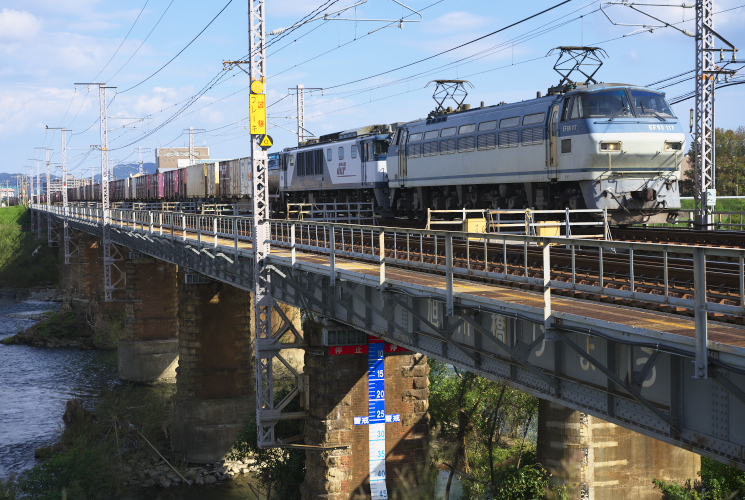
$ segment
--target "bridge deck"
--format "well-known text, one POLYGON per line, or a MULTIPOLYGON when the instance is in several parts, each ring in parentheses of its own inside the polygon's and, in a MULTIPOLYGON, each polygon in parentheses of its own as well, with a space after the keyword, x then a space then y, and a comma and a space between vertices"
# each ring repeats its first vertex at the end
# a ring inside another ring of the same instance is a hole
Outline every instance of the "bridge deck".
MULTIPOLYGON (((653 330, 690 339, 692 343, 695 338, 695 323, 692 317, 601 303, 589 300, 553 297, 551 303, 553 311, 646 330, 653 330)), ((505 302, 542 310, 544 305, 543 294, 511 287, 493 284, 477 283, 455 279, 454 284, 455 298, 469 296, 484 298, 493 301, 505 302)), ((392 284, 396 282, 410 284, 434 293, 446 289, 446 278, 440 275, 397 268, 387 266, 385 272, 386 282, 392 284)), ((709 321, 708 329, 710 348, 717 349, 716 344, 745 348, 745 327, 709 321)), ((380 273, 379 266, 364 262, 337 257, 336 262, 337 273, 342 277, 357 275, 379 283, 380 273)), ((329 268, 329 256, 325 255, 296 251, 296 260, 300 265, 304 264, 316 267, 329 268)), ((291 251, 282 248, 276 249, 272 248, 272 255, 291 261, 291 251)), ((251 248, 251 245, 241 246, 241 248, 251 248)))
MULTIPOLYGON (((693 346, 696 334, 695 320, 691 317, 618 305, 606 304, 595 301, 553 296, 551 300, 552 311, 556 313, 577 316, 601 322, 623 325, 631 329, 638 329, 647 332, 653 331, 685 338, 684 343, 693 346)), ((508 286, 473 282, 456 278, 453 283, 455 299, 469 297, 485 299, 491 302, 502 302, 542 311, 544 306, 544 298, 540 293, 508 286)), ((385 275, 387 283, 412 285, 436 295, 447 287, 445 276, 436 274, 398 268, 387 265, 385 275)), ((724 345, 745 349, 745 328, 731 324, 719 323, 710 320, 708 324, 709 349, 720 350, 724 345)), ((340 277, 356 278, 365 281, 380 282, 380 266, 372 263, 336 256, 336 270, 340 277)), ((330 266, 329 255, 298 250, 296 252, 296 265, 321 268, 326 275, 330 266)), ((219 247, 236 248, 235 240, 222 237, 202 237, 202 245, 215 245, 219 247)), ((291 249, 272 247, 271 256, 288 262, 292 261, 291 249)), ((252 252, 253 246, 250 241, 238 240, 237 246, 240 251, 252 252)), ((198 235, 187 230, 186 235, 178 235, 179 239, 194 242, 198 242, 198 235)), ((132 224, 121 224, 132 228, 132 224)))

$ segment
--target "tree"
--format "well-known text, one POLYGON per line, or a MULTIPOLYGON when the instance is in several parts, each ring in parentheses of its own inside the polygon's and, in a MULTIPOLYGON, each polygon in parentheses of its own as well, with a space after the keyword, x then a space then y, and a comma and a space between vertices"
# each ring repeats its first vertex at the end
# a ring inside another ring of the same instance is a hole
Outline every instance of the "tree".
POLYGON ((469 372, 461 371, 449 365, 430 359, 430 404, 431 422, 441 440, 445 442, 443 461, 450 466, 450 474, 446 488, 446 498, 448 498, 453 476, 457 473, 464 481, 464 487, 467 497, 473 499, 529 499, 540 498, 548 492, 548 473, 535 460, 534 450, 535 442, 535 424, 538 408, 538 400, 529 395, 469 372))
MULTIPOLYGON (((715 132, 716 178, 716 188, 718 196, 738 196, 745 193, 745 127, 741 126, 735 130, 717 128, 715 132)), ((695 172, 692 168, 686 172, 681 184, 681 194, 685 196, 692 196, 695 179, 695 172)), ((695 160, 693 154, 689 151, 689 156, 695 167, 695 160)))

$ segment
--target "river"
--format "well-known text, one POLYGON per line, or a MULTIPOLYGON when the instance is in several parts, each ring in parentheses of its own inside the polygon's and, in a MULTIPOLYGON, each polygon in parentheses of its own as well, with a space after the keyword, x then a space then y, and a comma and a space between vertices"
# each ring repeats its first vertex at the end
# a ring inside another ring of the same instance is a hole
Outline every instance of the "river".
MULTIPOLYGON (((35 449, 55 443, 63 427, 62 417, 68 400, 77 396, 91 405, 104 389, 124 387, 117 377, 117 355, 115 351, 99 351, 68 348, 42 348, 23 345, 0 345, 0 480, 19 474, 37 464, 34 454, 35 449)), ((246 498, 250 495, 247 484, 256 482, 251 476, 236 476, 232 481, 200 487, 177 486, 168 489, 150 488, 140 490, 136 494, 140 500, 236 500, 246 498)), ((12 296, 4 295, 0 292, 0 340, 37 323, 40 313, 59 309, 60 303, 36 300, 15 301, 12 296)))
MULTIPOLYGON (((116 351, 85 351, 67 348, 41 348, 22 345, 0 345, 0 478, 6 478, 12 474, 17 474, 36 465, 34 450, 42 446, 53 444, 62 430, 62 418, 67 400, 78 396, 89 401, 100 393, 101 389, 120 384, 116 375, 116 351)), ((39 313, 59 309, 59 303, 38 300, 14 301, 12 296, 0 295, 0 340, 34 324, 39 313)))

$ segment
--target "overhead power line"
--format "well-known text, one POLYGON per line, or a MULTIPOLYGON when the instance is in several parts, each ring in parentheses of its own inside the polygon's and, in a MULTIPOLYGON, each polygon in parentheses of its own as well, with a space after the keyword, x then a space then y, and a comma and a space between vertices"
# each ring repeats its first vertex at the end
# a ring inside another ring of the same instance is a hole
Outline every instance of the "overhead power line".
POLYGON ((146 0, 146 1, 129 30, 114 53, 108 61, 100 71, 91 79, 88 81, 97 81, 98 76, 105 70, 117 54, 130 35, 134 27, 137 23, 143 12, 150 0, 146 0))
POLYGON ((136 50, 132 53, 125 63, 108 79, 113 80, 121 71, 134 57, 139 51, 149 38, 160 23, 163 18, 170 8, 174 1, 175 0, 171 0, 171 1, 161 15, 153 27, 148 34, 143 40, 136 50))
POLYGON ((129 91, 139 86, 147 81, 164 69, 172 62, 181 54, 208 29, 211 25, 225 10, 232 2, 234 0, 229 0, 225 6, 220 10, 200 32, 175 55, 172 58, 153 73, 138 83, 124 90, 119 93, 124 93, 129 91))
POLYGON ((408 67, 418 64, 456 50, 497 34, 551 11, 574 0, 565 0, 557 4, 544 10, 487 34, 438 53, 416 61, 382 72, 367 77, 361 78, 341 84, 330 86, 325 86, 326 89, 332 89, 371 79, 408 67))

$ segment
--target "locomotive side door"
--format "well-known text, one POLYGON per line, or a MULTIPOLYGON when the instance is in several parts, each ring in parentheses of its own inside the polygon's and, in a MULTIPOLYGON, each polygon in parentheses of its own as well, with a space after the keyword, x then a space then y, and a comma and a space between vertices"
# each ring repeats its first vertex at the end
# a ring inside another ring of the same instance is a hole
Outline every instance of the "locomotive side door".
POLYGON ((361 184, 366 186, 367 178, 367 163, 370 159, 370 153, 369 149, 370 143, 361 141, 360 143, 360 152, 361 174, 361 184))
POLYGON ((549 125, 549 146, 547 168, 547 175, 549 180, 556 179, 558 178, 559 139, 559 125, 560 105, 556 104, 552 107, 549 125))
POLYGON ((408 137, 408 133, 407 129, 402 129, 398 144, 399 175, 402 183, 404 183, 408 174, 408 170, 406 149, 406 145, 408 137))

